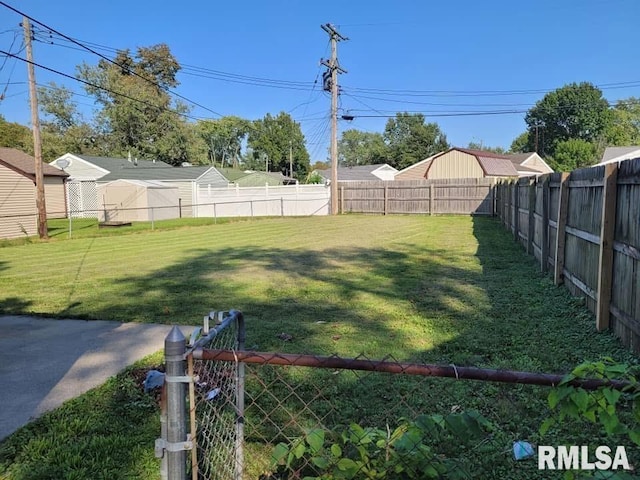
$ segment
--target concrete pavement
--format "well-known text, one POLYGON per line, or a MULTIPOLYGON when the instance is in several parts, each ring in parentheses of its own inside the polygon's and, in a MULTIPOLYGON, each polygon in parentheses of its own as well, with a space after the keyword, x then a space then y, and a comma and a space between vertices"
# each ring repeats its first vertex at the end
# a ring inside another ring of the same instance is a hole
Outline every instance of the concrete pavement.
MULTIPOLYGON (((0 316, 0 440, 4 438, 29 421, 100 384, 136 361, 163 348, 165 338, 170 329, 170 325, 143 324, 100 321, 46 319, 24 316, 0 316)), ((183 332, 188 339, 193 327, 183 327, 183 332)))

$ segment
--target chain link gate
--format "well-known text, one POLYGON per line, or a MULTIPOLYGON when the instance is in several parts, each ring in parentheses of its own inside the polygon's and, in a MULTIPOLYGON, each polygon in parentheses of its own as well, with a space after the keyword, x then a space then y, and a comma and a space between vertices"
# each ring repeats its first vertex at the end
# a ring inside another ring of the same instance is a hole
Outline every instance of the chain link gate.
MULTIPOLYGON (((547 401, 548 388, 561 382, 565 376, 558 375, 446 365, 405 363, 392 358, 373 360, 362 356, 354 358, 244 351, 244 321, 240 311, 207 315, 204 328, 192 336, 191 347, 181 356, 183 377, 178 376, 168 382, 167 388, 184 380, 189 386, 189 395, 182 391, 182 411, 190 414, 182 422, 190 425, 190 435, 183 434, 182 443, 167 442, 164 450, 170 458, 174 450, 181 450, 183 455, 173 464, 181 467, 175 471, 169 461, 169 480, 197 479, 228 480, 254 479, 269 480, 305 478, 397 479, 420 478, 488 479, 499 478, 524 479, 563 478, 564 471, 541 471, 534 454, 541 424, 548 418, 547 401), (441 389, 456 389, 456 405, 438 404, 441 389), (208 322, 216 322, 215 328, 208 330, 208 322)), ((581 428, 560 425, 552 444, 596 446, 610 441, 594 425, 581 428)), ((628 387, 627 383, 597 379, 576 379, 569 384, 589 391, 605 386, 619 390, 628 387)), ((640 463, 640 452, 633 446, 629 453, 632 465, 640 463)), ((629 478, 614 472, 599 472, 598 478, 629 478)))

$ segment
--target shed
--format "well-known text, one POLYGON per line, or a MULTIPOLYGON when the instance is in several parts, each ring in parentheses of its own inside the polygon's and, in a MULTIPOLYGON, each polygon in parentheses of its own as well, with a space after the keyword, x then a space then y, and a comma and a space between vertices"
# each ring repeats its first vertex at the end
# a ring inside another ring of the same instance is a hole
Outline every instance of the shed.
POLYGON ((425 170, 424 178, 431 179, 472 178, 503 177, 518 177, 518 173, 512 161, 505 155, 485 151, 465 149, 455 147, 432 157, 425 170))
POLYGON ((120 179, 108 183, 98 184, 97 189, 99 212, 99 221, 104 222, 126 222, 163 220, 176 218, 180 217, 179 200, 179 190, 177 186, 167 184, 162 182, 120 179))
POLYGON ((537 153, 533 152, 514 154, 500 154, 492 152, 454 147, 446 151, 438 153, 400 171, 395 175, 395 180, 441 179, 460 178, 517 177, 532 176, 554 172, 549 166, 537 153))
MULTIPOLYGON (((12 238, 37 235, 37 219, 35 173, 35 158, 21 151, 10 148, 0 148, 0 238, 12 238)), ((43 162, 42 166, 44 179, 45 199, 47 218, 62 218, 66 216, 65 185, 67 174, 43 162)))

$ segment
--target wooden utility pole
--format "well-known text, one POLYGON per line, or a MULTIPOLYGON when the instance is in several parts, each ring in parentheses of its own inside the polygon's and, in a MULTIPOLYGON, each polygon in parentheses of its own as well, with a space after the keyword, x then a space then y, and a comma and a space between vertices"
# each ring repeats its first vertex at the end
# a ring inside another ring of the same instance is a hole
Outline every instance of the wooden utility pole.
POLYGON ((293 164, 292 145, 292 140, 290 140, 290 146, 289 165, 290 169, 289 170, 289 177, 292 178, 293 178, 293 164))
POLYGON ((43 170, 41 140, 35 77, 33 62, 32 41, 32 36, 30 24, 28 18, 23 17, 23 24, 25 39, 27 61, 32 125, 34 144, 35 170, 36 199, 38 231, 39 237, 43 239, 48 239, 48 233, 46 219, 46 211, 43 170))
POLYGON ((320 27, 330 36, 331 46, 331 59, 328 61, 324 59, 321 63, 327 67, 330 74, 330 87, 332 99, 331 106, 331 120, 332 124, 331 133, 331 211, 332 215, 337 215, 338 211, 338 188, 337 167, 338 163, 337 132, 337 121, 338 99, 339 90, 338 87, 338 73, 347 73, 347 71, 341 68, 338 63, 337 56, 337 42, 343 40, 348 40, 348 38, 343 36, 330 24, 325 24, 320 27))

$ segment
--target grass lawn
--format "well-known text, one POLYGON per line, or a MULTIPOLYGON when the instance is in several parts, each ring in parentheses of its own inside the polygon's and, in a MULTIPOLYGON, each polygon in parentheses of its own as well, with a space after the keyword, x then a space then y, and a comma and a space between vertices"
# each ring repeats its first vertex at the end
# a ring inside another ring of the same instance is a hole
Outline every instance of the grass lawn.
MULTIPOLYGON (((622 362, 634 360, 610 335, 594 333, 594 320, 582 304, 538 272, 532 261, 493 218, 349 215, 336 217, 281 218, 197 226, 164 228, 104 236, 91 226, 73 231, 86 236, 63 241, 62 225, 59 240, 0 247, 0 313, 34 314, 58 317, 168 323, 194 324, 209 310, 236 308, 246 313, 248 349, 380 358, 390 355, 399 360, 561 373, 584 361, 610 356, 622 362), (285 343, 277 335, 284 332, 294 339, 285 343)), ((50 445, 70 445, 77 454, 65 461, 68 469, 107 454, 127 467, 119 477, 106 468, 90 478, 155 478, 158 464, 151 458, 157 420, 145 399, 134 397, 131 372, 64 407, 64 415, 56 412, 16 433, 0 445, 0 479, 61 478, 60 474, 29 475, 36 465, 56 463, 47 451, 50 445), (96 425, 107 427, 105 419, 123 409, 117 395, 123 395, 133 417, 129 433, 116 428, 103 434, 96 425), (141 462, 132 462, 130 435, 146 445, 141 462), (85 407, 101 418, 80 421, 85 407), (106 445, 93 446, 100 433, 106 445), (74 418, 72 429, 61 418, 74 418)), ((453 405, 490 411, 493 418, 504 418, 508 425, 505 430, 514 436, 532 434, 544 413, 544 391, 521 387, 507 389, 473 383, 439 381, 420 394, 420 409, 432 411, 450 410, 453 405), (514 411, 514 404, 522 405, 522 411, 514 411)), ((385 408, 369 398, 359 399, 377 408, 385 408)), ((70 474, 64 478, 86 478, 70 474)))

